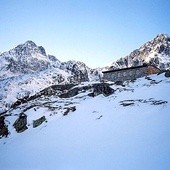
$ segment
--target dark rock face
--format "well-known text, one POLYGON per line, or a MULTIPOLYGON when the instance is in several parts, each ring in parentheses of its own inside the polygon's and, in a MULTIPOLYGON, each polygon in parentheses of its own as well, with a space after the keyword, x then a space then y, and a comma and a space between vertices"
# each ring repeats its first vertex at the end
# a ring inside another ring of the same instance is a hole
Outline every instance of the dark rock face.
POLYGON ((33 128, 35 128, 42 124, 45 120, 46 122, 46 120, 45 116, 42 116, 42 117, 38 119, 33 121, 33 128))
POLYGON ((102 84, 94 84, 93 87, 93 92, 94 96, 96 96, 102 94, 105 96, 108 96, 114 93, 114 89, 112 89, 109 85, 105 83, 100 83, 102 84))
POLYGON ((61 98, 69 98, 75 96, 79 94, 79 90, 81 90, 77 87, 74 88, 62 93, 62 94, 58 96, 61 98))
POLYGON ((5 124, 5 120, 4 122, 5 118, 6 117, 2 116, 0 118, 0 129, 2 129, 5 124))
POLYGON ((89 68, 82 62, 69 61, 67 62, 62 62, 60 68, 60 69, 67 70, 71 71, 72 75, 68 78, 70 83, 81 82, 89 81, 88 73, 87 69, 89 68))
POLYGON ((78 95, 80 92, 85 91, 92 89, 94 91, 88 95, 92 97, 99 95, 99 94, 103 94, 104 96, 108 96, 114 93, 114 89, 110 88, 109 84, 105 83, 95 83, 97 84, 93 84, 88 86, 76 87, 69 90, 64 93, 63 93, 60 95, 58 96, 61 98, 68 98, 78 95))
POLYGON ((117 81, 116 80, 115 85, 119 85, 123 86, 123 81, 117 81))
POLYGON ((40 46, 38 47, 42 55, 46 56, 46 52, 44 48, 45 47, 40 46))
POLYGON ((170 77, 170 70, 167 70, 165 73, 165 77, 170 77))
POLYGON ((2 116, 0 118, 0 136, 5 137, 6 137, 10 134, 9 133, 7 126, 5 124, 5 118, 6 117, 2 116))
POLYGON ((44 95, 46 96, 57 95, 57 91, 59 94, 59 92, 61 93, 63 91, 68 90, 75 86, 77 84, 67 84, 63 85, 53 85, 46 88, 32 96, 26 96, 22 98, 17 100, 16 102, 11 105, 11 108, 15 109, 18 106, 22 104, 35 99, 40 97, 44 95))
POLYGON ((168 101, 158 100, 156 100, 152 98, 151 98, 147 100, 145 99, 144 101, 144 99, 130 100, 124 100, 119 102, 120 104, 121 105, 125 107, 129 106, 133 106, 137 103, 141 103, 153 105, 164 105, 168 103, 168 101))
POLYGON ((21 113, 19 117, 14 123, 13 125, 17 132, 20 133, 26 130, 27 128, 28 130, 27 123, 27 115, 26 115, 23 113, 21 113))
POLYGON ((65 108, 66 109, 64 113, 63 112, 63 116, 69 115, 67 114, 71 111, 72 112, 76 111, 76 106, 71 107, 65 108))

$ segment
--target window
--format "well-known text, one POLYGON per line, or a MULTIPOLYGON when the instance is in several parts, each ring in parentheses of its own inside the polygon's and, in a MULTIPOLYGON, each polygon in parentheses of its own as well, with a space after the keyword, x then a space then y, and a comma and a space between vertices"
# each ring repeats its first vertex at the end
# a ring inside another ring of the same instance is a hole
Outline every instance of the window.
POLYGON ((123 74, 124 77, 128 76, 127 75, 126 70, 123 74))
POLYGON ((140 70, 136 70, 136 75, 139 75, 140 74, 140 70))
POLYGON ((131 70, 129 73, 130 77, 131 76, 133 75, 133 71, 131 70))
POLYGON ((121 73, 119 71, 118 76, 119 77, 121 77, 121 73))

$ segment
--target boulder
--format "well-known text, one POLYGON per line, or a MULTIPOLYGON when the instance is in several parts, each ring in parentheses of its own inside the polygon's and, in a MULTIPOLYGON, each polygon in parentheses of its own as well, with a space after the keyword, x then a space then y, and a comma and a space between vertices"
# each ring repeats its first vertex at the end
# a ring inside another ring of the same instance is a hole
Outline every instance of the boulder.
POLYGON ((1 129, 0 130, 0 136, 5 137, 6 137, 10 134, 9 133, 7 126, 5 126, 1 129))
POLYGON ((64 113, 63 112, 63 116, 69 115, 67 114, 71 111, 72 112, 76 111, 76 106, 71 107, 65 108, 66 109, 64 113))
POLYGON ((5 118, 6 117, 2 116, 0 118, 0 129, 2 129, 4 127, 5 123, 5 118))
POLYGON ((99 83, 101 84, 94 84, 93 87, 93 95, 91 94, 93 96, 96 96, 102 94, 105 96, 108 96, 114 93, 114 89, 111 88, 108 84, 104 83, 99 83))
POLYGON ((27 115, 23 113, 22 112, 19 116, 19 118, 15 121, 13 125, 17 132, 20 133, 26 130, 27 128, 28 130, 27 123, 27 115))
POLYGON ((46 120, 45 116, 43 116, 38 119, 33 121, 33 128, 35 128, 42 124, 45 120, 46 122, 46 120))
POLYGON ((167 70, 165 73, 165 77, 170 77, 170 70, 167 70))
POLYGON ((5 118, 6 117, 2 116, 0 118, 0 136, 5 137, 6 137, 10 134, 9 133, 7 126, 5 124, 5 118))

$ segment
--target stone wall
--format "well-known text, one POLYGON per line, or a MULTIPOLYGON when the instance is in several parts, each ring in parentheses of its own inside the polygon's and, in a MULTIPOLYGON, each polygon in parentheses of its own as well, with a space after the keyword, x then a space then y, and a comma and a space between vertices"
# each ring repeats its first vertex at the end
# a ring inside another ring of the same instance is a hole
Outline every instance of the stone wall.
POLYGON ((141 66, 139 67, 135 67, 123 69, 118 70, 110 71, 103 72, 103 79, 105 80, 112 81, 116 82, 114 81, 120 81, 133 80, 137 78, 143 77, 151 74, 155 74, 160 72, 161 71, 157 68, 153 66, 141 66))

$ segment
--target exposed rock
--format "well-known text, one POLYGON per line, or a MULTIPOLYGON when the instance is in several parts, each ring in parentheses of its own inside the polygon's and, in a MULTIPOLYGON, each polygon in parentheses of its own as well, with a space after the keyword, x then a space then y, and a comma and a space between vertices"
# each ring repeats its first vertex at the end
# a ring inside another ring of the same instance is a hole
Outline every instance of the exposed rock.
POLYGON ((34 95, 30 96, 26 96, 22 98, 17 100, 16 102, 11 105, 11 108, 15 109, 18 106, 24 103, 27 103, 28 101, 35 100, 35 99, 40 97, 44 95, 45 96, 57 95, 57 93, 61 93, 63 91, 70 89, 76 85, 77 84, 66 84, 64 85, 53 85, 46 88, 39 92, 34 95))
POLYGON ((94 84, 85 86, 77 87, 71 89, 65 92, 58 96, 61 98, 67 98, 72 97, 77 95, 81 92, 84 91, 82 92, 92 89, 93 91, 93 92, 89 94, 88 95, 92 97, 96 96, 100 94, 103 94, 104 96, 108 96, 112 94, 113 94, 114 90, 111 88, 110 88, 109 84, 105 83, 98 83, 94 84))
POLYGON ((73 97, 79 94, 80 92, 85 91, 86 91, 92 88, 92 87, 88 85, 86 86, 77 87, 77 86, 72 88, 68 90, 66 90, 60 95, 58 96, 61 98, 68 98, 73 97))
POLYGON ((69 115, 68 114, 71 110, 73 113, 76 109, 76 107, 74 106, 72 107, 64 108, 66 109, 64 113, 63 112, 63 116, 69 115))
POLYGON ((19 116, 19 118, 15 121, 13 125, 17 132, 20 133, 24 131, 28 128, 27 125, 27 115, 23 113, 22 112, 19 116))
POLYGON ((132 103, 121 103, 121 105, 125 107, 126 106, 134 105, 133 101, 132 103))
POLYGON ((150 77, 146 76, 145 79, 148 80, 152 80, 150 77))
POLYGON ((96 120, 100 120, 103 116, 104 115, 100 115, 97 119, 96 117, 96 120))
POLYGON ((170 77, 170 70, 167 70, 165 73, 165 77, 170 77))
POLYGON ((94 84, 93 87, 93 92, 94 96, 96 96, 102 94, 105 96, 108 96, 114 93, 114 89, 110 88, 111 87, 107 84, 105 83, 101 83, 99 84, 94 84))
POLYGON ((123 86, 123 81, 117 81, 116 80, 115 85, 119 85, 123 86))
POLYGON ((88 72, 88 70, 90 70, 83 62, 79 62, 78 60, 78 62, 71 60, 73 61, 63 62, 60 67, 60 68, 65 70, 66 69, 70 71, 71 71, 72 74, 73 75, 68 78, 70 83, 81 82, 89 81, 88 72))
POLYGON ((161 100, 156 100, 152 98, 151 98, 147 100, 142 99, 132 100, 126 100, 118 102, 121 104, 119 105, 125 106, 129 106, 133 105, 137 103, 143 103, 153 105, 159 105, 166 104, 169 102, 161 100))
POLYGON ((5 137, 6 137, 10 134, 9 133, 7 126, 5 124, 5 118, 6 117, 2 116, 0 118, 0 136, 5 137))
POLYGON ((74 112, 75 110, 76 112, 76 106, 72 106, 74 107, 70 107, 70 111, 74 112))
POLYGON ((9 134, 8 128, 5 126, 1 129, 0 130, 0 136, 5 137, 7 137, 9 134))
POLYGON ((168 102, 167 101, 159 100, 154 100, 156 101, 151 101, 151 104, 154 105, 158 105, 167 104, 168 102))
POLYGON ((2 116, 0 118, 0 129, 2 129, 5 124, 5 120, 4 122, 5 118, 6 117, 2 116))
POLYGON ((35 128, 42 124, 45 120, 46 122, 46 120, 45 116, 42 116, 42 117, 38 119, 33 121, 33 128, 35 128))
POLYGON ((58 96, 61 98, 69 98, 75 96, 79 93, 79 88, 77 87, 72 89, 71 89, 65 92, 58 96))
POLYGON ((35 43, 31 41, 28 41, 23 44, 18 45, 18 46, 11 50, 7 52, 1 54, 1 58, 2 56, 6 61, 8 64, 9 65, 5 68, 8 70, 9 70, 14 73, 30 73, 38 71, 41 71, 48 68, 50 64, 50 63, 47 59, 46 53, 44 48, 40 46, 39 48, 35 43))
POLYGON ((66 91, 77 85, 78 84, 67 84, 63 85, 54 85, 47 88, 46 88, 37 94, 44 95, 53 95, 60 91, 61 92, 66 91))

